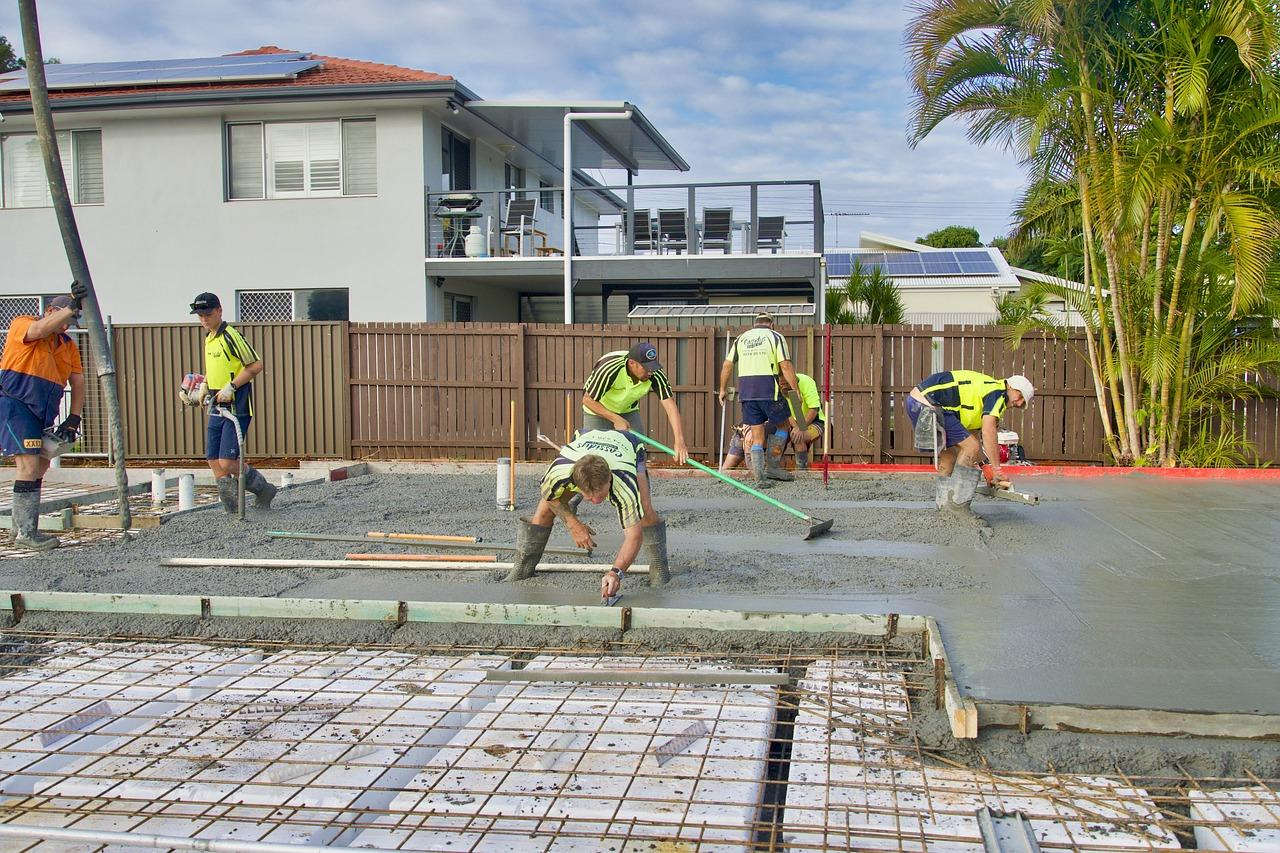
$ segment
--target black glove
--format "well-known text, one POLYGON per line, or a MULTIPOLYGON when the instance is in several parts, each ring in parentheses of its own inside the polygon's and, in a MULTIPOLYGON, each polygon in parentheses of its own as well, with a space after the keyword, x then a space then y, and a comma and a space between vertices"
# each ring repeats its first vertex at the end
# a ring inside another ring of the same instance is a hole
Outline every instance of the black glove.
POLYGON ((83 301, 88 296, 88 288, 83 284, 77 280, 73 280, 71 285, 70 292, 74 302, 74 307, 77 311, 81 310, 83 301))
POLYGON ((60 440, 66 442, 74 442, 78 437, 82 420, 80 415, 71 414, 60 424, 56 427, 55 432, 60 440))

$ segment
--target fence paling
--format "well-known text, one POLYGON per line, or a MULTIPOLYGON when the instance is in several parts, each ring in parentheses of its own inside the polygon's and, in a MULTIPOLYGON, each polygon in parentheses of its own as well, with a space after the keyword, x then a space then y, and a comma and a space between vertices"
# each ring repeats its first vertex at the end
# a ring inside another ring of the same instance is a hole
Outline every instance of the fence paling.
MULTIPOLYGON (((532 440, 538 428, 555 437, 580 424, 582 383, 599 356, 647 339, 655 344, 678 398, 688 448, 701 459, 711 458, 719 440, 718 374, 725 355, 724 330, 591 325, 277 323, 240 326, 262 357, 267 369, 255 385, 255 421, 248 447, 254 457, 458 458, 490 460, 507 453, 510 402, 516 400, 518 451, 523 459, 549 459, 551 453, 532 440)), ((853 326, 832 329, 831 453, 835 462, 925 462, 927 457, 914 449, 903 401, 912 386, 939 367, 976 369, 999 376, 1022 371, 1037 385, 1036 399, 1026 411, 1010 411, 1002 425, 1018 432, 1031 460, 1082 463, 1103 461, 1104 448, 1092 383, 1081 340, 1029 337, 1014 351, 1006 348, 1003 330, 995 327, 853 326)), ((205 418, 178 405, 174 390, 182 374, 202 364, 202 332, 191 326, 115 326, 114 335, 131 459, 197 459, 203 456, 205 418)), ((1235 408, 1263 460, 1280 461, 1280 399, 1241 400, 1235 408)), ((821 373, 820 334, 803 327, 785 330, 796 368, 816 376, 821 373)), ((674 440, 655 394, 640 403, 647 430, 661 442, 674 440)), ((98 418, 90 404, 87 421, 98 418)))

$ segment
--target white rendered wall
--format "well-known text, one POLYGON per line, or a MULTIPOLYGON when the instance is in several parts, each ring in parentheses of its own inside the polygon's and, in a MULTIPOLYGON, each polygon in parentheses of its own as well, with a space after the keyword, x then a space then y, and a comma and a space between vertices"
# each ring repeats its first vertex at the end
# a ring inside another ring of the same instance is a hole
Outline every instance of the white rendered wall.
MULTIPOLYGON (((230 307, 237 289, 348 287, 353 322, 427 319, 424 272, 424 125, 422 108, 379 105, 302 104, 226 111, 132 110, 107 116, 55 116, 58 126, 102 128, 105 204, 76 207, 77 220, 104 312, 118 322, 189 322, 187 305, 198 291, 213 291, 230 307), (370 197, 224 201, 223 124, 229 120, 327 118, 372 115, 377 119, 378 196, 370 197)), ((52 208, 0 210, 0 295, 59 292, 67 288, 70 276, 52 208)), ((6 116, 5 133, 30 128, 30 118, 6 116)), ((438 176, 439 140, 434 145, 438 176)))

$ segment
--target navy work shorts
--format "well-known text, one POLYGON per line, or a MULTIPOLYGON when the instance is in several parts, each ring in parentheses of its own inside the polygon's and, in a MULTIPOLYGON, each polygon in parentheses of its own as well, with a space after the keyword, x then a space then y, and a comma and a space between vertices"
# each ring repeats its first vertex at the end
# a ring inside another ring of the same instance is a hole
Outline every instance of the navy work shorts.
MULTIPOLYGON (((238 459, 240 455, 240 447, 238 442, 234 424, 228 419, 219 415, 211 414, 208 421, 206 459, 238 459)), ((238 416, 242 434, 247 434, 251 420, 251 416, 238 416)))
MULTIPOLYGON (((961 423, 959 417, 953 412, 941 409, 938 413, 940 422, 945 432, 946 440, 945 446, 949 448, 960 444, 971 435, 970 431, 961 423)), ((909 395, 904 403, 909 418, 914 428, 923 407, 919 401, 909 395)))
POLYGON ((743 420, 746 424, 754 426, 765 424, 772 428, 786 421, 790 416, 789 409, 784 400, 741 400, 743 420))
POLYGON ((16 399, 4 395, 0 400, 0 448, 5 456, 39 454, 43 446, 43 431, 45 427, 27 405, 16 399))

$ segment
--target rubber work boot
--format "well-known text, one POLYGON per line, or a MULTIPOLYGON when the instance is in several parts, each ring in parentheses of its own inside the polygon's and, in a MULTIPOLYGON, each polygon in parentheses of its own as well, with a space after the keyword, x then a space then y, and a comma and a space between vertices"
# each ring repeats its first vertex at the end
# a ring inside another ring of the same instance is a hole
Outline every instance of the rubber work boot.
POLYGON ((568 502, 569 509, 576 514, 576 512, 583 500, 583 495, 580 493, 573 494, 568 502))
POLYGON ((231 475, 226 475, 217 479, 216 483, 220 500, 226 512, 233 514, 238 513, 238 484, 236 478, 231 475))
POLYGON ((766 489, 771 488, 773 484, 765 475, 765 450, 752 448, 750 451, 751 469, 756 479, 755 486, 756 489, 766 489))
POLYGON ((269 510, 272 502, 278 491, 276 487, 269 483, 259 470, 250 466, 246 469, 245 480, 246 490, 254 494, 256 498, 255 506, 259 509, 269 510))
POLYGON ((795 477, 793 473, 785 469, 781 464, 782 454, 785 444, 785 440, 777 435, 772 435, 767 438, 766 449, 766 475, 769 479, 787 482, 794 481, 795 477))
POLYGON ((649 562, 649 587, 661 587, 670 582, 670 572, 667 551, 667 531, 665 519, 652 526, 642 528, 643 544, 649 562))
POLYGON ((936 508, 940 510, 949 505, 951 495, 952 475, 944 476, 939 475, 936 479, 935 496, 935 502, 936 508))
POLYGON ((809 457, 809 452, 807 451, 797 451, 795 455, 796 464, 796 468, 800 470, 807 470, 810 464, 809 457))
POLYGON ((60 543, 57 538, 41 532, 38 528, 39 516, 40 490, 24 492, 15 492, 12 496, 12 517, 14 528, 13 546, 32 551, 44 551, 58 547, 60 543))
POLYGON ((950 498, 950 506, 957 509, 968 509, 973 499, 978 485, 982 478, 981 469, 970 466, 957 465, 953 471, 950 498))
POLYGON ((551 532, 552 528, 534 524, 526 517, 521 517, 516 540, 516 548, 513 560, 513 566, 504 579, 508 582, 524 580, 533 576, 537 565, 542 556, 551 532))

